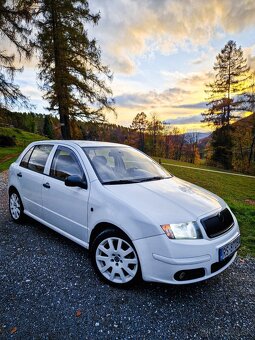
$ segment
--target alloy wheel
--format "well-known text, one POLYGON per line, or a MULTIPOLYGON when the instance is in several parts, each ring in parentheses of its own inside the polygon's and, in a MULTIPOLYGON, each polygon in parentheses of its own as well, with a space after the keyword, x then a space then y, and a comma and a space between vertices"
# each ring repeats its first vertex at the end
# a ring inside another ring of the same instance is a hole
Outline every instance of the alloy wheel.
POLYGON ((20 218, 21 214, 21 203, 18 195, 14 192, 13 192, 10 197, 10 209, 11 215, 14 220, 18 220, 20 218))
POLYGON ((118 237, 109 237, 100 242, 97 247, 95 257, 97 266, 100 272, 105 278, 114 283, 126 283, 132 280, 136 276, 138 269, 138 259, 134 249, 128 242, 118 237))

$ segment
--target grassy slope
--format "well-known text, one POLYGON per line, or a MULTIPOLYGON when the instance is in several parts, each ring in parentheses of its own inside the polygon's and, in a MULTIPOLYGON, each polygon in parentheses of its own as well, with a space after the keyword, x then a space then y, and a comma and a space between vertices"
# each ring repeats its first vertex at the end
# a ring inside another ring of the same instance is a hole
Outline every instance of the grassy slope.
MULTIPOLYGON (((240 226, 242 238, 242 246, 240 252, 243 255, 251 254, 251 255, 255 256, 255 206, 248 203, 246 200, 255 200, 255 178, 248 178, 216 173, 209 173, 193 169, 180 168, 172 166, 164 165, 170 172, 178 177, 203 187, 210 191, 211 191, 223 198, 228 204, 236 216, 240 226)), ((173 161, 167 160, 168 163, 173 161)), ((179 164, 175 162, 174 164, 179 164)))
POLYGON ((46 138, 40 135, 32 133, 27 132, 19 129, 13 128, 6 128, 0 127, 0 135, 13 136, 16 138, 16 144, 18 144, 14 147, 0 147, 0 172, 4 170, 8 169, 9 165, 13 162, 25 147, 30 143, 34 141, 39 140, 46 139, 46 138))
POLYGON ((191 167, 198 168, 214 170, 218 171, 227 172, 238 173, 236 172, 231 170, 227 170, 219 168, 218 168, 211 166, 205 165, 205 160, 201 160, 201 163, 199 164, 195 164, 186 162, 167 159, 157 157, 153 157, 158 163, 160 158, 161 163, 170 163, 175 165, 179 165, 191 167))

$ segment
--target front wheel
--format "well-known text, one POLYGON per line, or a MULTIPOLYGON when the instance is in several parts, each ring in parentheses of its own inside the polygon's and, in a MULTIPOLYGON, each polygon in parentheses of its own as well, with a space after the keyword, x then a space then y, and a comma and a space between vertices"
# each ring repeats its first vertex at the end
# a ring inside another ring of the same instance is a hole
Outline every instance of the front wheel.
POLYGON ((115 230, 109 230, 109 229, 102 232, 97 236, 92 245, 92 262, 99 276, 109 283, 116 286, 128 286, 135 282, 140 276, 140 268, 138 256, 132 243, 124 234, 115 230))
POLYGON ((23 213, 23 207, 22 202, 19 195, 16 191, 12 191, 9 196, 9 206, 10 214, 12 218, 15 222, 21 222, 23 218, 24 214, 23 213))

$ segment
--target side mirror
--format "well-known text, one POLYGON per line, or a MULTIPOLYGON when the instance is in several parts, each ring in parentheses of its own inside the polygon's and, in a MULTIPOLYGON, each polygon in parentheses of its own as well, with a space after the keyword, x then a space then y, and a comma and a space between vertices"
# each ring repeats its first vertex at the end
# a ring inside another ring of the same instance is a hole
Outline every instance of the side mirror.
POLYGON ((76 175, 70 175, 72 176, 68 176, 65 180, 65 185, 71 187, 79 187, 85 189, 87 189, 88 185, 87 187, 87 182, 80 177, 76 175))

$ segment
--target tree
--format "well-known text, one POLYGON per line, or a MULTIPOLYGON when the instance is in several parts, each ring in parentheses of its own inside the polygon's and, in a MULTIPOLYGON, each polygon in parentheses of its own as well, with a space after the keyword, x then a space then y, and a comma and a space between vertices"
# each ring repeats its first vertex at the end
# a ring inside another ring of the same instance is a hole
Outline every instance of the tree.
POLYGON ((157 139, 158 135, 160 135, 164 129, 164 125, 162 123, 158 118, 158 117, 156 113, 152 113, 151 115, 151 119, 148 124, 148 130, 151 135, 152 135, 152 155, 156 155, 157 153, 157 139))
POLYGON ((112 106, 113 102, 113 98, 108 98, 113 94, 105 82, 112 78, 109 68, 101 64, 101 52, 94 38, 90 40, 84 25, 90 23, 97 24, 100 18, 99 14, 91 14, 87 0, 40 0, 39 5, 37 24, 39 32, 37 39, 37 45, 40 56, 40 61, 39 66, 40 70, 39 77, 43 83, 42 88, 45 92, 45 97, 49 102, 49 110, 58 112, 60 119, 62 138, 67 139, 71 138, 70 120, 79 117, 92 121, 99 121, 104 119, 103 109, 108 109, 114 111, 112 106))
MULTIPOLYGON (((10 42, 18 52, 20 59, 23 54, 28 59, 31 55, 31 50, 32 50, 30 42, 28 38, 30 32, 28 25, 31 19, 31 11, 32 1, 18 0, 10 1, 4 0, 0 0, 0 34, 1 42, 10 42)), ((18 85, 14 84, 14 78, 15 72, 21 72, 23 68, 18 68, 14 66, 15 54, 7 54, 4 48, 0 48, 0 106, 13 106, 14 104, 18 104, 28 106, 28 102, 26 97, 21 92, 18 85)))
POLYGON ((234 41, 229 41, 217 56, 216 61, 214 65, 215 77, 213 82, 206 85, 209 96, 208 101, 208 108, 207 112, 203 113, 203 122, 208 122, 220 127, 230 125, 231 120, 238 118, 235 114, 236 111, 243 110, 243 104, 242 95, 245 89, 245 82, 249 76, 249 68, 247 65, 247 61, 243 56, 243 52, 240 46, 238 49, 234 41))
POLYGON ((247 61, 243 56, 243 52, 240 46, 238 49, 234 41, 229 41, 217 56, 216 61, 214 65, 215 77, 213 82, 208 84, 206 92, 209 94, 208 103, 208 110, 202 114, 203 118, 202 122, 207 122, 217 127, 213 134, 213 151, 212 160, 219 162, 224 166, 228 168, 231 167, 232 149, 233 143, 231 140, 231 122, 239 117, 237 113, 244 110, 242 93, 243 95, 245 88, 245 83, 249 76, 249 68, 247 65, 247 61))
POLYGON ((139 147, 143 152, 144 150, 144 135, 146 130, 148 126, 148 122, 146 114, 143 112, 139 113, 134 117, 134 118, 130 127, 135 130, 139 132, 139 147))
POLYGON ((198 132, 194 132, 192 133, 186 133, 185 136, 185 142, 186 146, 185 151, 186 157, 185 161, 187 161, 194 164, 199 164, 200 162, 200 157, 198 145, 199 138, 199 134, 198 132))
POLYGON ((43 129, 43 134, 51 139, 54 138, 53 124, 52 123, 51 116, 49 115, 45 115, 43 129))
POLYGON ((252 161, 252 157, 254 152, 255 142, 255 72, 252 72, 249 81, 249 83, 246 94, 245 95, 247 106, 247 111, 248 111, 252 112, 253 116, 252 123, 252 137, 250 145, 249 159, 248 160, 249 165, 250 165, 252 161))

